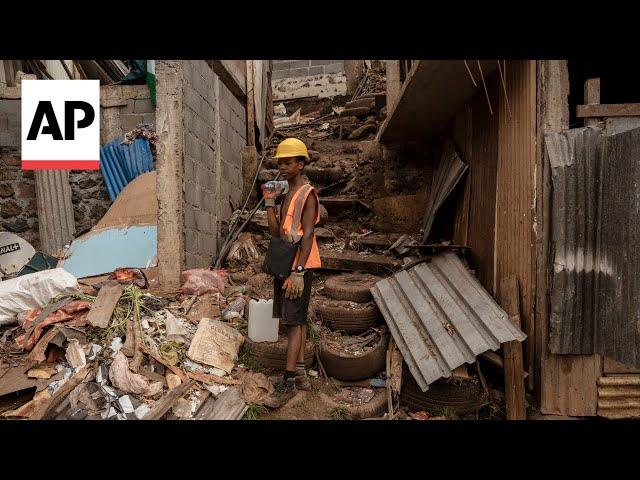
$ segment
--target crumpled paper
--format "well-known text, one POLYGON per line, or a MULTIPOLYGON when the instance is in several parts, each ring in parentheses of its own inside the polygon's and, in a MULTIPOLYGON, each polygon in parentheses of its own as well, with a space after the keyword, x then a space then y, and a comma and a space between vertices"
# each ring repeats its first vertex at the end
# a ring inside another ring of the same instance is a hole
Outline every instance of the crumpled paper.
POLYGON ((241 396, 247 404, 252 404, 261 405, 272 395, 274 388, 272 384, 264 374, 249 371, 242 376, 241 396))
POLYGON ((135 395, 149 396, 153 396, 161 392, 164 385, 160 382, 151 382, 144 376, 133 372, 129 369, 128 360, 122 352, 118 352, 115 357, 111 365, 109 372, 109 380, 114 387, 127 393, 131 393, 135 395))

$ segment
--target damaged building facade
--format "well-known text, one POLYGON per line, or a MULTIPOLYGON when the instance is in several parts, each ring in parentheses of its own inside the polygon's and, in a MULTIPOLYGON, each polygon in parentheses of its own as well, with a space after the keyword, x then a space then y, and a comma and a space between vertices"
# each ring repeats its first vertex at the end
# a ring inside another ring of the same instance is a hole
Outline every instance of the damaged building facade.
POLYGON ((628 289, 634 283, 637 240, 634 224, 638 213, 634 195, 637 170, 637 105, 625 76, 630 67, 621 62, 575 62, 559 60, 476 60, 436 61, 417 60, 411 61, 387 61, 387 95, 388 115, 376 138, 383 148, 385 171, 391 172, 410 161, 425 157, 424 151, 435 152, 424 160, 427 188, 432 191, 446 182, 437 174, 445 162, 440 160, 446 141, 451 140, 467 168, 439 210, 427 238, 443 239, 467 248, 469 265, 484 286, 504 307, 503 279, 515 275, 519 287, 520 323, 527 336, 522 352, 526 388, 535 394, 542 414, 583 417, 599 415, 612 418, 638 416, 638 372, 637 295, 628 289), (614 178, 624 170, 627 180, 614 178))
MULTIPOLYGON (((240 206, 243 190, 243 156, 247 159, 245 169, 254 161, 272 126, 270 61, 220 60, 156 61, 157 100, 153 103, 148 85, 110 84, 101 76, 100 140, 102 145, 121 138, 141 124, 150 124, 161 139, 155 147, 152 169, 158 172, 156 185, 158 242, 157 266, 160 284, 169 289, 179 285, 179 274, 183 269, 207 266, 216 252, 220 237, 233 211, 240 206)), ((5 82, 0 86, 0 159, 2 171, 0 186, 0 212, 3 229, 18 234, 48 255, 58 255, 71 240, 90 231, 103 217, 113 202, 102 171, 29 171, 21 169, 20 142, 20 82, 22 78, 37 78, 33 75, 15 77, 9 69, 15 62, 4 61, 5 82)), ((67 79, 69 67, 73 78, 82 78, 70 61, 67 69, 58 68, 58 60, 46 63, 51 78, 67 79)))

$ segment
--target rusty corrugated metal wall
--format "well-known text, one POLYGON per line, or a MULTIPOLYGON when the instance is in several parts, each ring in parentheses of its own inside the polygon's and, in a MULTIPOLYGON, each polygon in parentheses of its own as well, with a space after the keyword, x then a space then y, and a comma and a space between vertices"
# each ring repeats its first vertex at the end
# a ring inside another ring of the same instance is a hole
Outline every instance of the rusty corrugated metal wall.
POLYGON ((35 180, 38 216, 39 232, 42 252, 52 255, 59 254, 63 246, 73 238, 75 233, 75 224, 68 170, 43 170, 35 172, 35 180))
POLYGON ((598 380, 598 415, 612 419, 627 418, 640 418, 640 375, 617 375, 602 377, 598 380))
POLYGON ((516 275, 521 286, 522 324, 528 338, 525 344, 525 368, 531 377, 533 373, 533 349, 534 345, 533 304, 535 285, 534 241, 533 222, 535 187, 536 141, 536 62, 528 59, 523 61, 507 61, 504 73, 508 105, 502 93, 498 107, 498 155, 496 201, 496 230, 494 291, 499 294, 496 287, 500 279, 510 275, 516 275))
POLYGON ((640 216, 640 203, 637 198, 640 176, 640 128, 610 136, 596 128, 579 128, 545 136, 545 141, 552 171, 553 191, 552 239, 555 253, 551 302, 550 337, 549 348, 553 354, 588 354, 597 353, 632 366, 640 367, 640 296, 637 292, 640 285, 640 231, 637 220, 640 216))

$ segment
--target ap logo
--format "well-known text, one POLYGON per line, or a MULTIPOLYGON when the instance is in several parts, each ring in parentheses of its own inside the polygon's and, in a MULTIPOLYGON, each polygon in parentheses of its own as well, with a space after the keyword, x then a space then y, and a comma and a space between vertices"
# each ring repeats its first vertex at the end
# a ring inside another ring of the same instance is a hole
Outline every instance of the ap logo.
POLYGON ((26 80, 22 81, 21 125, 22 129, 22 168, 26 170, 45 169, 99 169, 99 145, 100 132, 99 117, 100 89, 98 80, 26 80))

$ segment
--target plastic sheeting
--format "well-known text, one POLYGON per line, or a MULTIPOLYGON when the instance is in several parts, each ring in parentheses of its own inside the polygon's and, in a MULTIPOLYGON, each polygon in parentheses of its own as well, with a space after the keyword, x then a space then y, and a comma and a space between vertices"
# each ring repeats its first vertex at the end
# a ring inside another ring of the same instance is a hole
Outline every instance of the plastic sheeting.
POLYGON ((100 166, 109 195, 112 202, 117 197, 127 184, 143 173, 149 172, 153 170, 153 157, 148 140, 143 138, 138 138, 128 145, 123 143, 119 137, 100 148, 100 166))
POLYGON ((73 292, 79 289, 76 277, 61 268, 56 268, 22 276, 13 279, 0 282, 0 326, 15 323, 15 316, 19 313, 31 309, 42 308, 58 295, 73 292))

